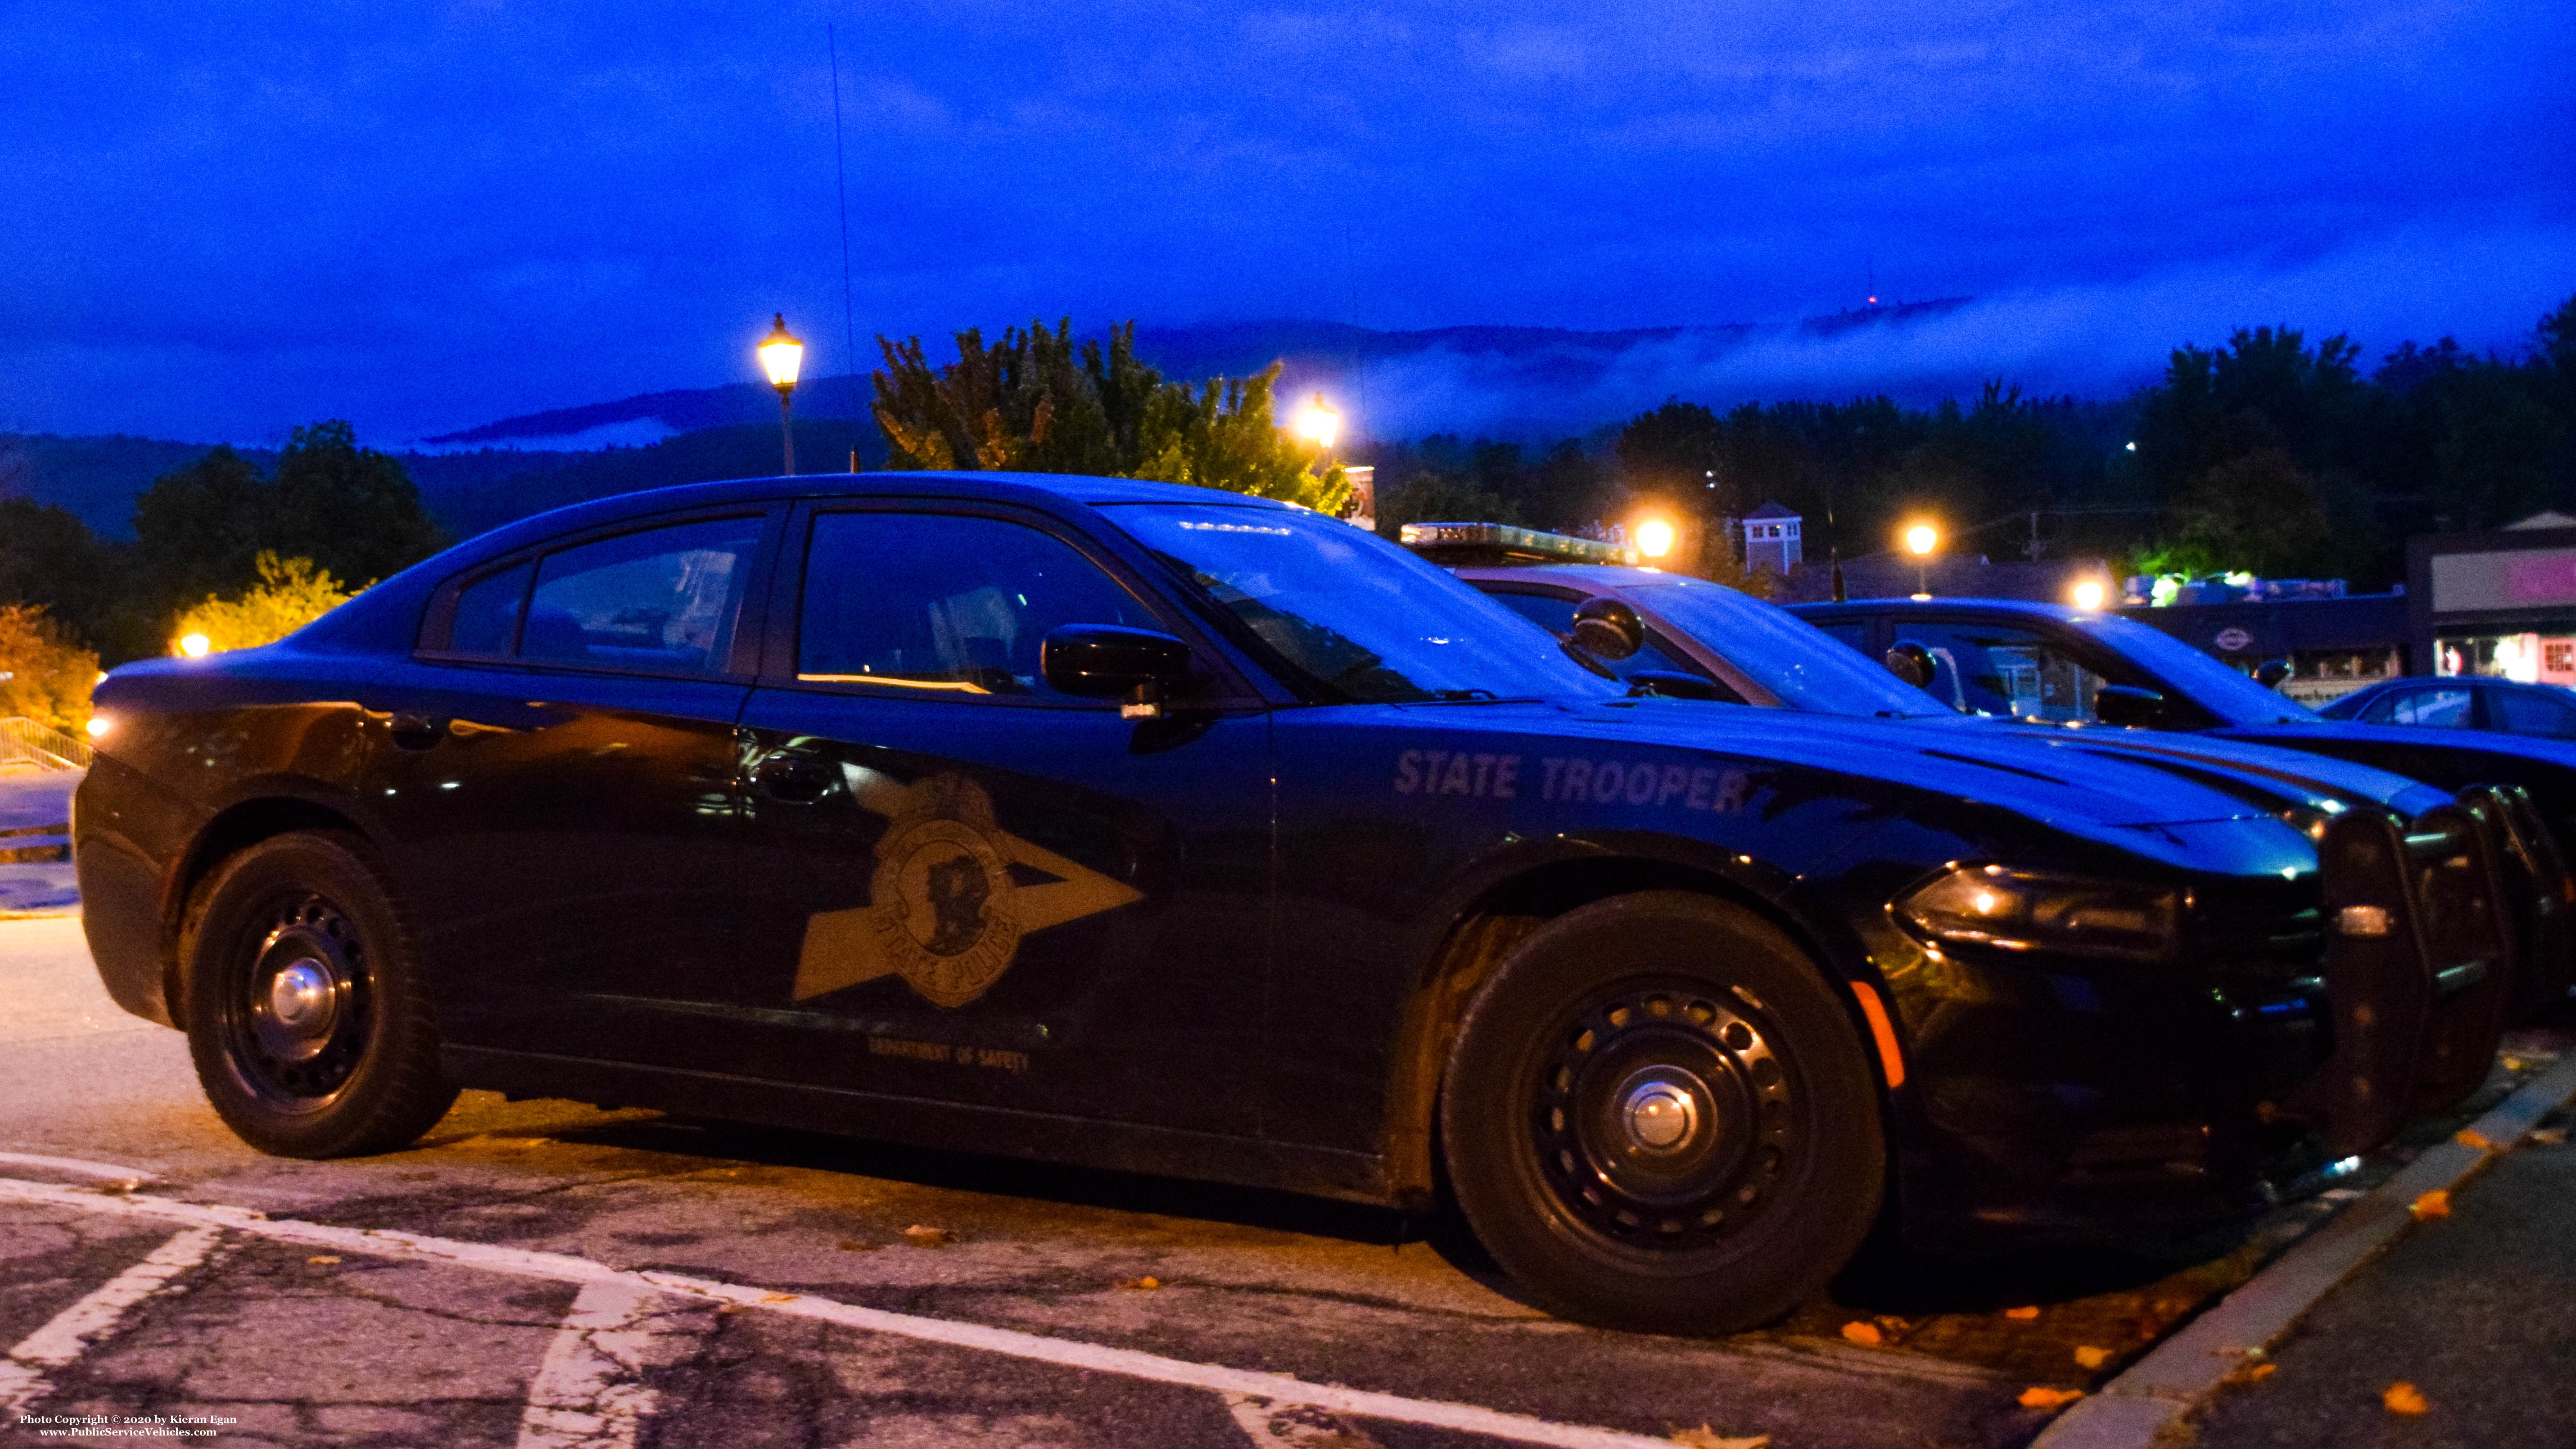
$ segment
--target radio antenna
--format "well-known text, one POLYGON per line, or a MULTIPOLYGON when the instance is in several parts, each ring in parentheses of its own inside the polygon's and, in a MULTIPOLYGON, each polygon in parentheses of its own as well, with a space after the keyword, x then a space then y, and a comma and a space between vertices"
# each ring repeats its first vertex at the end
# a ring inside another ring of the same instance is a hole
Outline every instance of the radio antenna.
MULTIPOLYGON (((843 139, 842 111, 837 69, 837 45, 834 27, 827 23, 827 48, 830 64, 835 141, 836 175, 844 281, 846 368, 851 387, 854 409, 858 400, 856 379, 860 358, 855 342, 854 302, 847 202, 845 149, 843 139)), ((854 450, 852 472, 856 471, 854 450)))

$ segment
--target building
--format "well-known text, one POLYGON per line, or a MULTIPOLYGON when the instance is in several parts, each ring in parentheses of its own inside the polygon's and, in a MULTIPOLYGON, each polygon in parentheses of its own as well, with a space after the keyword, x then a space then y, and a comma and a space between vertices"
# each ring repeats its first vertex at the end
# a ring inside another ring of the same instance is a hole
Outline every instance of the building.
POLYGON ((2417 536, 2408 545, 2407 635, 2420 670, 2439 675, 2490 674, 2524 681, 2576 685, 2576 520, 2559 513, 2543 513, 2493 532, 2417 536))
POLYGON ((2282 693, 2312 708, 2374 681, 2407 673, 2407 594, 2246 598, 2247 590, 2237 588, 2235 602, 2125 607, 2122 616, 2153 626, 2251 675, 2264 662, 2281 660, 2292 668, 2277 686, 2282 693))
POLYGON ((1786 578, 1803 558, 1801 534, 1802 516, 1774 501, 1766 501, 1740 521, 1743 537, 1743 567, 1748 574, 1767 568, 1777 576, 1786 578))

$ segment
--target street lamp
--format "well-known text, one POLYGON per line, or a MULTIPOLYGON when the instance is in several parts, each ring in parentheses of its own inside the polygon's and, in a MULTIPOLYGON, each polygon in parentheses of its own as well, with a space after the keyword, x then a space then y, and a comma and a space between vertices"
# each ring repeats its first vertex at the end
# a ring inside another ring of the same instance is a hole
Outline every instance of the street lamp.
POLYGON ((1318 391, 1309 405, 1301 410, 1296 422, 1296 433, 1312 442, 1329 458, 1339 431, 1342 416, 1328 405, 1322 392, 1318 391))
POLYGON ((1659 559, 1669 555, 1675 541, 1675 532, 1671 524, 1661 519, 1650 519, 1639 524, 1635 533, 1640 552, 1647 558, 1659 559))
POLYGON ((2072 592, 2072 601, 2077 609, 2087 612, 2095 612, 2101 608, 2105 598, 2105 587, 2100 581, 2090 579, 2077 583, 2072 592))
POLYGON ((801 367, 803 344, 787 330, 781 313, 775 315, 774 330, 757 349, 762 364, 780 399, 783 437, 784 474, 791 476, 796 472, 794 453, 790 401, 801 367))
POLYGON ((1937 530, 1929 523, 1917 523, 1906 530, 1905 537, 1906 546, 1916 556, 1918 564, 1918 590, 1914 597, 1921 599, 1929 599, 1927 575, 1928 555, 1933 552, 1939 541, 1937 530))

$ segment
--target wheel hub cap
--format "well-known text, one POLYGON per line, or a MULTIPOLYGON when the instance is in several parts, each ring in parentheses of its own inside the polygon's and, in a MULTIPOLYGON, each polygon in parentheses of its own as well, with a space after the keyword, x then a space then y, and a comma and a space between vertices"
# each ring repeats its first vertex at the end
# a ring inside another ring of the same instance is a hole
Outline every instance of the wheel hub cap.
POLYGON ((269 1005, 272 1015, 292 1036, 318 1039, 328 1035, 336 1010, 336 991, 328 970, 316 961, 298 960, 280 970, 272 980, 269 993, 269 1005))
POLYGON ((1658 1079, 1650 1079, 1632 1086, 1625 1096, 1622 1113, 1630 1143, 1641 1151, 1663 1153, 1686 1147, 1699 1130, 1702 1116, 1697 1095, 1680 1084, 1658 1079))

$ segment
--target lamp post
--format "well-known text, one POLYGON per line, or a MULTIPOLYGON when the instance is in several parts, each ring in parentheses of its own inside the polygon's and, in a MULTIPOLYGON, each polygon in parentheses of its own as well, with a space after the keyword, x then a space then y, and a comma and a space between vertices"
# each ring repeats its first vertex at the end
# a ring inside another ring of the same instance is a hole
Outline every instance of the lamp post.
POLYGON ((1659 518, 1650 518, 1637 525, 1635 537, 1640 553, 1648 559, 1663 559, 1671 553, 1676 539, 1675 530, 1671 524, 1659 518))
POLYGON ((784 474, 790 476, 796 473, 790 401, 799 376, 803 344, 787 330, 782 313, 776 314, 773 331, 756 350, 771 383, 779 393, 782 421, 784 474))
POLYGON ((1905 534, 1905 541, 1910 551, 1916 556, 1918 565, 1918 584, 1917 599, 1928 599, 1928 556, 1937 547, 1938 531, 1928 523, 1919 523, 1910 527, 1905 534))

